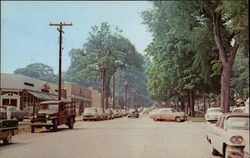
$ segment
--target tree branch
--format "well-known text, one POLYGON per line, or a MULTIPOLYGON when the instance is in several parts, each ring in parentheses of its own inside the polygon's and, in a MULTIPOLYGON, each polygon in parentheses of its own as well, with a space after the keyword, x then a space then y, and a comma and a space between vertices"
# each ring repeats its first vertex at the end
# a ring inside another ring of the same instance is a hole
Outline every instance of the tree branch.
POLYGON ((235 57, 237 53, 238 47, 239 49, 239 44, 235 42, 235 43, 231 51, 230 50, 230 55, 228 60, 231 65, 233 65, 235 57))

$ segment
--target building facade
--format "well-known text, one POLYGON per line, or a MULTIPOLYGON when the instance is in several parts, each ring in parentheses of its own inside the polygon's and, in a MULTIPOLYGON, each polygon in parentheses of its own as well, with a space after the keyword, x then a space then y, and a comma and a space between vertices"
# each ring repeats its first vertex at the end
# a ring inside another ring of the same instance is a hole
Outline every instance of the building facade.
MULTIPOLYGON (((17 74, 11 74, 1 73, 0 96, 1 94, 0 106, 5 106, 10 105, 15 106, 21 110, 25 110, 27 108, 32 108, 34 104, 35 105, 38 104, 42 101, 51 100, 58 100, 58 85, 56 84, 26 76, 17 74)), ((66 100, 66 90, 62 90, 62 100, 66 100)))
POLYGON ((75 102, 76 108, 76 110, 77 114, 81 114, 86 107, 90 107, 92 103, 92 97, 91 90, 85 87, 79 85, 75 83, 69 82, 64 82, 62 85, 63 88, 66 89, 66 96, 67 100, 69 100, 75 102))

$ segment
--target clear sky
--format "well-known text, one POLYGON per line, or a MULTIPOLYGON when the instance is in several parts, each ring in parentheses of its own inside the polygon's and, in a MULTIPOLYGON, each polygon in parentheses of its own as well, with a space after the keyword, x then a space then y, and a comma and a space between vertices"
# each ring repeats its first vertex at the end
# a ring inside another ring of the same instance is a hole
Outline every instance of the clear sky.
POLYGON ((152 4, 146 1, 121 1, 117 2, 113 1, 95 1, 91 2, 85 1, 74 2, 66 1, 51 1, 53 2, 45 1, 8 1, 1 1, 1 73, 12 73, 18 68, 22 68, 32 63, 40 62, 50 66, 54 69, 54 73, 58 74, 58 38, 59 34, 55 26, 49 26, 49 23, 72 23, 74 26, 67 26, 63 28, 64 32, 63 37, 63 48, 62 70, 65 71, 70 64, 70 59, 67 53, 73 48, 81 48, 91 30, 91 26, 96 25, 106 21, 110 24, 118 27, 123 30, 123 35, 128 38, 135 46, 138 51, 143 54, 145 49, 152 39, 151 34, 147 31, 147 27, 142 24, 142 19, 140 15, 141 11, 151 8, 152 4))

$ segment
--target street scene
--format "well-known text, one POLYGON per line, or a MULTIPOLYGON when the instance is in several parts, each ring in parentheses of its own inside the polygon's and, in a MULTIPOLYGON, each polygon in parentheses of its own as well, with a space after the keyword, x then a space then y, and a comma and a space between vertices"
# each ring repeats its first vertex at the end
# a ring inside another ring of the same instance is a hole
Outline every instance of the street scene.
POLYGON ((96 158, 101 157, 106 158, 113 157, 146 158, 157 157, 161 158, 182 157, 222 158, 219 156, 214 156, 210 155, 210 148, 205 136, 205 130, 206 123, 202 122, 184 122, 180 123, 172 122, 155 122, 149 119, 147 114, 137 119, 132 120, 126 117, 113 120, 98 122, 84 122, 79 121, 75 123, 75 128, 71 131, 66 126, 62 126, 60 130, 56 133, 45 130, 45 131, 37 133, 37 136, 33 136, 29 133, 22 134, 18 135, 13 138, 13 144, 9 146, 1 146, 1 157, 6 158, 14 158, 31 157, 35 153, 37 158, 50 157, 58 158, 63 157, 91 157, 96 158), (33 152, 29 152, 31 148, 33 152))
POLYGON ((0 104, 0 158, 7 158, 148 158, 250 158, 249 133, 249 28, 249 2, 245 0, 217 0, 195 1, 195 0, 177 1, 1 1, 1 39, 0 104))

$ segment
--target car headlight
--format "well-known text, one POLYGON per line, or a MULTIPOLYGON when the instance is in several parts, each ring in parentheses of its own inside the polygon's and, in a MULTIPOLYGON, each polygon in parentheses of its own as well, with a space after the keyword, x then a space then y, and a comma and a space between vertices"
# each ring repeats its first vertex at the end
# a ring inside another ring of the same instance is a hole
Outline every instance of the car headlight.
POLYGON ((46 115, 46 119, 50 118, 49 117, 49 115, 46 115))
POLYGON ((234 144, 241 144, 243 141, 243 137, 241 136, 233 136, 230 138, 230 142, 232 142, 234 144))

